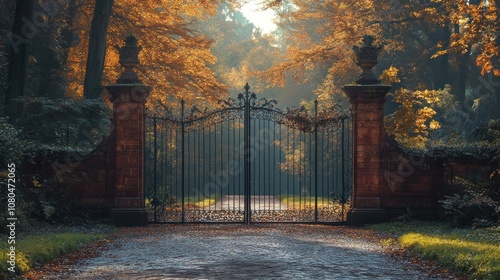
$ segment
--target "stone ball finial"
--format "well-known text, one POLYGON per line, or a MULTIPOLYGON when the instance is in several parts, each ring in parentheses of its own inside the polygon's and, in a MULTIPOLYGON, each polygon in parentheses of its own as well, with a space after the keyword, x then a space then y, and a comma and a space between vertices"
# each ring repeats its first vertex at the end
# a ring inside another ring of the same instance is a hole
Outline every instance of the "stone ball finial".
POLYGON ((356 79, 357 84, 365 85, 374 84, 380 84, 380 82, 377 78, 372 71, 373 67, 378 63, 378 54, 383 47, 373 45, 375 37, 368 35, 364 35, 361 41, 361 46, 353 46, 353 50, 355 51, 357 58, 356 64, 361 67, 363 71, 357 80, 356 79))
POLYGON ((137 75, 134 70, 139 64, 138 55, 142 48, 137 44, 138 42, 137 38, 133 34, 129 34, 125 39, 125 44, 123 47, 115 46, 119 53, 119 62, 125 69, 118 79, 118 83, 123 84, 134 84, 141 83, 137 75))

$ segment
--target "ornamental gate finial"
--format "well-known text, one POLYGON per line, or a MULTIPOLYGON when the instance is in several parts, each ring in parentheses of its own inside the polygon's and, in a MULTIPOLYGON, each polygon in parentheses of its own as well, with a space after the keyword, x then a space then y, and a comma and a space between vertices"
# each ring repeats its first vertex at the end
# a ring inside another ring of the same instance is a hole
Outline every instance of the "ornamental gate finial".
POLYGON ((120 76, 117 82, 121 84, 135 84, 140 83, 137 73, 133 70, 139 65, 138 55, 142 47, 137 45, 138 39, 132 34, 131 34, 125 38, 125 45, 122 47, 115 46, 119 52, 119 62, 125 69, 123 73, 120 76))
POLYGON ((372 35, 364 35, 362 41, 362 45, 358 47, 359 46, 353 46, 353 50, 354 50, 357 56, 357 60, 356 64, 361 67, 363 71, 357 80, 356 79, 357 84, 365 85, 374 84, 380 84, 380 80, 378 80, 372 71, 372 68, 378 63, 377 56, 380 51, 384 47, 380 46, 374 46, 373 43, 375 39, 372 35))

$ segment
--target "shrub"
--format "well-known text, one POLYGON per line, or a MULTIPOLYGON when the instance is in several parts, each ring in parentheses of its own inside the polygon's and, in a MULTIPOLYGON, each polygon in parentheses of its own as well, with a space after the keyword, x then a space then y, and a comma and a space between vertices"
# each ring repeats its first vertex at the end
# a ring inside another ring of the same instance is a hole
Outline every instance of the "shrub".
POLYGON ((105 209, 96 209, 95 207, 91 207, 74 203, 69 197, 67 189, 63 188, 56 179, 48 179, 41 182, 39 186, 26 186, 23 192, 22 203, 21 205, 26 215, 33 219, 44 222, 51 222, 69 224, 82 224, 97 218, 107 217, 101 212, 105 209))
POLYGON ((479 227, 493 225, 498 222, 498 215, 500 212, 500 205, 498 199, 499 195, 497 190, 495 189, 495 185, 491 185, 486 183, 475 183, 458 177, 454 179, 451 188, 455 190, 455 193, 449 195, 445 195, 443 200, 440 200, 441 205, 445 211, 445 214, 452 223, 457 226, 468 226, 473 225, 479 227))
POLYGON ((8 123, 8 118, 0 118, 0 171, 6 170, 9 163, 16 163, 16 164, 20 162, 23 154, 24 146, 21 142, 19 137, 21 134, 21 130, 18 128, 8 123))
MULTIPOLYGON (((7 191, 6 180, 4 180, 7 164, 15 162, 18 171, 16 181, 16 217, 22 220, 37 219, 35 220, 65 222, 80 221, 88 218, 87 210, 71 203, 60 184, 45 171, 38 168, 49 162, 65 157, 70 154, 75 153, 84 158, 92 154, 103 140, 109 135, 111 127, 110 123, 111 111, 101 100, 56 99, 25 97, 21 99, 26 104, 26 114, 14 124, 9 123, 6 118, 0 118, 0 203, 6 206, 7 191)), ((7 211, 0 211, 0 219, 5 220, 7 211)), ((6 228, 0 228, 0 232, 5 232, 6 228)))
POLYGON ((22 136, 25 141, 27 153, 26 158, 36 161, 50 161, 59 157, 63 157, 72 152, 76 152, 82 155, 87 155, 91 152, 109 135, 111 125, 110 121, 111 113, 110 109, 101 101, 97 99, 87 99, 83 100, 75 99, 55 99, 26 97, 22 100, 25 101, 27 114, 22 118, 18 120, 18 122, 23 131, 22 136))

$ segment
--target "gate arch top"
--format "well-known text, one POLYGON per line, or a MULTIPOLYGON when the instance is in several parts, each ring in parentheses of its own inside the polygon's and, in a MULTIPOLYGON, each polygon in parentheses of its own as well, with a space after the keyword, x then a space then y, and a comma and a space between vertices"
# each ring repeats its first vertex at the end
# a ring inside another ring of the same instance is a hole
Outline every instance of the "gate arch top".
POLYGON ((184 99, 179 102, 179 113, 175 114, 173 108, 164 108, 163 114, 155 114, 148 113, 146 117, 159 119, 167 121, 180 130, 181 124, 185 125, 185 132, 191 131, 217 124, 230 120, 239 119, 244 119, 245 109, 247 105, 251 119, 260 119, 272 121, 304 132, 312 132, 317 129, 329 129, 340 126, 342 120, 346 120, 351 118, 351 111, 343 109, 339 104, 335 104, 331 107, 320 110, 318 107, 318 101, 314 100, 314 112, 310 112, 302 106, 298 108, 289 108, 282 110, 277 107, 278 102, 273 99, 261 98, 259 99, 255 93, 250 91, 250 85, 246 83, 243 93, 239 93, 236 99, 232 98, 218 101, 218 106, 213 109, 206 108, 201 109, 197 106, 186 108, 184 99))

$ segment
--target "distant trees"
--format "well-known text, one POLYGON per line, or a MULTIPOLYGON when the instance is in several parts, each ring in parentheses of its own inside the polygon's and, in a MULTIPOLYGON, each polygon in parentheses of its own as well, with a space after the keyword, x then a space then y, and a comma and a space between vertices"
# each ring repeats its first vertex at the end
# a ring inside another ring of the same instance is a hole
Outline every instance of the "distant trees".
POLYGON ((353 81, 359 71, 353 62, 351 46, 365 34, 376 35, 379 44, 384 44, 384 51, 377 69, 388 69, 391 65, 399 70, 400 82, 396 84, 394 90, 401 88, 412 89, 407 97, 416 98, 417 93, 427 90, 445 90, 453 95, 460 105, 455 113, 447 112, 448 118, 440 118, 450 124, 446 127, 463 127, 456 133, 466 137, 473 129, 472 123, 479 127, 492 117, 500 117, 499 78, 494 76, 500 76, 499 53, 499 36, 500 26, 498 1, 462 1, 440 0, 400 1, 388 0, 336 1, 332 0, 322 1, 265 1, 268 7, 276 10, 280 17, 280 24, 283 34, 282 42, 287 46, 284 58, 258 76, 274 85, 283 85, 290 76, 297 82, 314 84, 319 98, 330 99, 342 98, 341 86, 353 81), (490 104, 497 104, 496 109, 492 110, 490 104))
POLYGON ((240 11, 233 9, 231 5, 223 2, 219 6, 217 14, 205 20, 201 20, 197 26, 201 33, 214 41, 211 49, 218 61, 211 67, 215 72, 218 79, 225 84, 233 96, 242 90, 243 85, 247 82, 251 85, 253 91, 259 94, 259 97, 263 97, 277 99, 279 107, 297 106, 303 100, 314 99, 311 88, 300 84, 296 84, 290 79, 281 87, 273 85, 269 86, 269 83, 255 74, 270 68, 274 62, 282 61, 283 53, 282 36, 280 30, 276 30, 273 34, 265 34, 246 18, 240 11))
POLYGON ((217 59, 217 63, 212 66, 217 76, 233 93, 241 91, 243 86, 248 81, 251 85, 253 90, 260 91, 263 87, 259 80, 252 77, 252 72, 256 70, 264 70, 271 66, 271 62, 276 58, 276 53, 280 50, 273 46, 275 39, 270 35, 263 34, 256 26, 243 16, 242 12, 232 9, 228 3, 222 3, 218 9, 218 13, 207 19, 199 22, 198 27, 205 36, 214 41, 211 50, 217 59))

